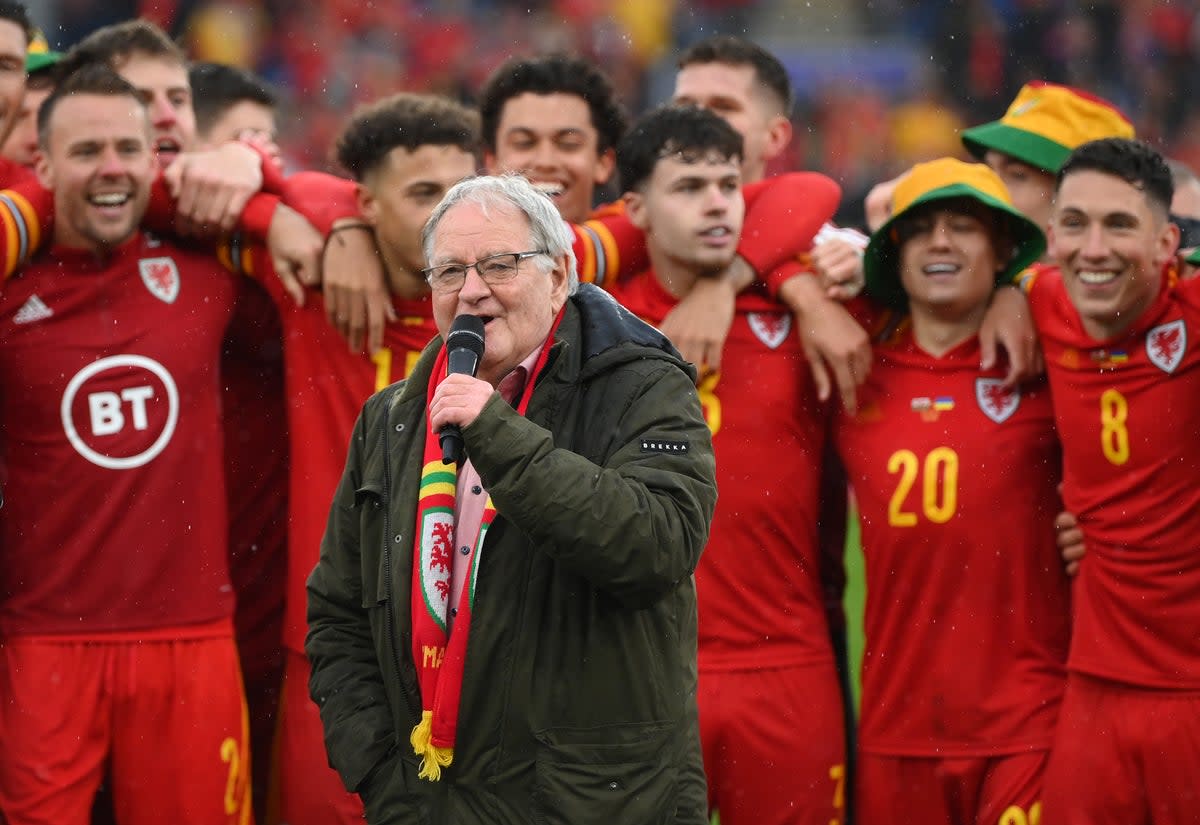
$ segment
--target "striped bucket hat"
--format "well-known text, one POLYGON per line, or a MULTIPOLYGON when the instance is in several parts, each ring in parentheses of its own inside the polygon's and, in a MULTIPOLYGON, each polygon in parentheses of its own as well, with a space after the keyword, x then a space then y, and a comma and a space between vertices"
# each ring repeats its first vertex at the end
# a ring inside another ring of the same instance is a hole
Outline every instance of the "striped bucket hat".
POLYGON ((865 288, 868 295, 879 303, 896 308, 906 308, 908 300, 900 278, 898 238, 895 228, 897 220, 919 206, 950 199, 972 199, 994 211, 1000 220, 1006 223, 1014 245, 1013 256, 996 278, 997 285, 1011 283, 1013 277, 1039 258, 1046 248, 1046 237, 1037 226, 1013 207, 1006 188, 998 176, 986 166, 950 158, 943 158, 914 166, 896 187, 893 197, 892 216, 871 237, 864 255, 865 288))
POLYGON ((1002 119, 964 130, 961 137, 966 148, 975 156, 982 159, 988 150, 996 150, 1052 174, 1056 173, 1074 148, 1088 141, 1109 137, 1134 138, 1134 128, 1126 116, 1111 103, 1089 93, 1069 87, 1040 81, 1035 81, 1024 85, 1002 119))

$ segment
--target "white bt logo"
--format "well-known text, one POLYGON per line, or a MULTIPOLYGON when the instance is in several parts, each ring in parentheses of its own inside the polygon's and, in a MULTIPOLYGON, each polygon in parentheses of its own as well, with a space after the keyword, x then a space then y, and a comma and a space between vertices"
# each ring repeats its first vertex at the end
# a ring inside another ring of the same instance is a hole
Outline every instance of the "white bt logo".
POLYGON ((138 355, 117 355, 98 360, 81 369, 69 382, 63 396, 60 411, 64 430, 72 446, 87 460, 106 469, 122 470, 140 467, 157 457, 170 442, 176 426, 180 407, 177 387, 170 373, 157 361, 138 355))
POLYGON ((154 397, 154 389, 148 385, 124 389, 119 394, 109 391, 92 393, 87 396, 91 422, 92 434, 97 436, 110 435, 120 432, 125 427, 126 417, 122 408, 126 401, 130 406, 133 427, 137 430, 146 430, 148 426, 146 410, 146 401, 154 397))

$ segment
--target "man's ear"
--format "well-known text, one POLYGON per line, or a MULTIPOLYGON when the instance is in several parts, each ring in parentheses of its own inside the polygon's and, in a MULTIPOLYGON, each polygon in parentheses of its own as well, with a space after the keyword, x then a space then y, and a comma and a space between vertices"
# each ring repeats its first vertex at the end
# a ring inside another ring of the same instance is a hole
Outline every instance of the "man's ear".
POLYGON ((793 129, 791 121, 783 115, 775 115, 767 123, 767 138, 765 143, 764 160, 769 161, 773 160, 781 155, 791 142, 793 135, 793 129))
POLYGON ((35 155, 35 162, 34 169, 37 177, 42 186, 48 190, 53 191, 54 185, 54 180, 53 169, 47 153, 43 149, 39 148, 35 155))
POLYGON ((563 305, 567 301, 569 289, 568 258, 565 254, 554 258, 555 265, 551 273, 551 305, 555 314, 563 305))
POLYGON ((373 226, 377 225, 379 205, 376 197, 366 185, 359 183, 356 186, 356 196, 359 212, 364 219, 373 226))
POLYGON ((627 191, 622 197, 627 217, 633 225, 644 233, 648 230, 648 222, 644 196, 640 191, 627 191))
POLYGON ((594 182, 598 185, 606 184, 611 178, 615 169, 616 160, 615 155, 615 150, 611 148, 598 155, 594 176, 594 182))
POLYGON ((1176 255, 1181 241, 1181 232, 1178 226, 1171 221, 1167 220, 1160 234, 1156 256, 1156 263, 1161 266, 1168 260, 1176 255))

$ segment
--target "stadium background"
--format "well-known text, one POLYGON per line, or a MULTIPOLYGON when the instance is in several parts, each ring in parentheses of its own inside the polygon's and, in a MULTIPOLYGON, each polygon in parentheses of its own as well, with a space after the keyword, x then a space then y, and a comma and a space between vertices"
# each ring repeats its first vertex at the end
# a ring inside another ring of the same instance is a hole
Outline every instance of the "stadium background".
MULTIPOLYGON (((956 132, 964 126, 998 117, 1023 82, 1038 78, 1081 86, 1115 101, 1134 121, 1139 135, 1194 169, 1200 169, 1200 0, 690 0, 287 0, 32 0, 28 6, 54 48, 63 50, 97 27, 140 15, 155 21, 184 43, 192 57, 243 66, 261 74, 283 93, 280 143, 292 168, 329 168, 328 147, 352 107, 398 90, 438 91, 469 101, 483 79, 510 54, 563 50, 590 56, 606 69, 632 115, 670 96, 677 53, 696 39, 714 33, 736 33, 758 41, 781 57, 796 84, 795 140, 776 170, 808 167, 838 179, 846 194, 842 223, 861 224, 860 199, 870 185, 926 158, 963 154, 956 132)), ((861 655, 860 615, 863 595, 857 528, 851 527, 848 552, 851 581, 847 596, 853 661, 861 655)))

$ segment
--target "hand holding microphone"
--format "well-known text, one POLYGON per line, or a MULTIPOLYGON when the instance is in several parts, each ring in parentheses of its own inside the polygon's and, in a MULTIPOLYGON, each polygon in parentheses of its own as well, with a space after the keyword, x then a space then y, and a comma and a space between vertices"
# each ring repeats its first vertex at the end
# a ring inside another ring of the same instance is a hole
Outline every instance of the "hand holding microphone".
MULTIPOLYGON (((457 375, 476 376, 484 352, 484 323, 478 316, 463 314, 456 317, 446 338, 449 376, 457 375)), ((461 463, 463 455, 463 438, 459 424, 447 423, 438 428, 439 440, 443 455, 442 459, 444 464, 461 463)))

